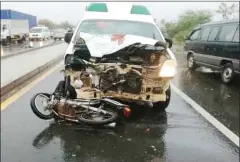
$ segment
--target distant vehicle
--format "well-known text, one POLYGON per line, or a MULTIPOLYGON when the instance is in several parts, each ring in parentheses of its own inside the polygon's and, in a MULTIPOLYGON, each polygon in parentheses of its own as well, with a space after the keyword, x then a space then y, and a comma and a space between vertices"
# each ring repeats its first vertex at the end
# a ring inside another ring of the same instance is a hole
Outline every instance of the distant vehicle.
POLYGON ((11 10, 1 10, 1 16, 0 14, 1 20, 1 41, 3 42, 10 43, 12 40, 23 41, 25 40, 31 28, 36 26, 37 24, 36 20, 36 16, 31 15, 15 11, 11 10))
POLYGON ((214 22, 201 25, 191 32, 191 34, 185 39, 184 52, 185 58, 187 61, 188 68, 192 70, 196 69, 196 67, 200 66, 204 66, 209 67, 215 69, 219 69, 221 72, 221 78, 224 84, 230 83, 234 77, 235 74, 240 74, 240 66, 239 62, 240 58, 239 33, 239 20, 226 20, 228 21, 214 22))
POLYGON ((61 29, 56 29, 52 30, 53 34, 52 33, 53 38, 55 41, 58 40, 62 40, 64 37, 66 33, 66 31, 67 30, 63 29, 59 28, 61 29))
POLYGON ((50 31, 48 27, 42 26, 37 26, 39 27, 35 27, 30 30, 29 36, 30 40, 43 40, 50 39, 50 31))

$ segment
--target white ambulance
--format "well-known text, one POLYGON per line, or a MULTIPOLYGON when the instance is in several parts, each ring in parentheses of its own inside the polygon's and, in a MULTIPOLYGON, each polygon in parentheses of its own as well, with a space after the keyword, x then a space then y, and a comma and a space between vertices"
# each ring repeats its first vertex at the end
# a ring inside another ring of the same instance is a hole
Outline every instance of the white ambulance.
MULTIPOLYGON (((170 81, 176 74, 176 69, 177 63, 174 55, 170 49, 172 43, 170 39, 165 39, 156 24, 148 9, 144 6, 120 2, 119 3, 113 2, 102 3, 98 2, 94 2, 89 4, 82 19, 77 26, 74 33, 68 32, 65 36, 65 42, 69 43, 64 59, 65 65, 75 65, 79 68, 82 64, 81 60, 78 64, 72 63, 75 59, 79 60, 77 57, 85 58, 95 60, 106 60, 112 63, 111 56, 115 57, 113 63, 115 67, 120 61, 124 62, 122 67, 118 70, 124 73, 124 69, 134 69, 136 62, 144 62, 141 66, 137 66, 140 70, 135 74, 143 80, 145 81, 134 81, 132 82, 130 78, 126 77, 125 79, 129 81, 129 88, 124 87, 132 93, 118 92, 110 93, 109 96, 113 96, 117 98, 123 98, 130 101, 143 102, 151 103, 155 110, 160 111, 163 109, 167 108, 171 97, 170 81), (128 66, 124 60, 126 58, 130 58, 131 61, 128 61, 128 66), (138 50, 132 53, 130 52, 132 48, 138 50), (72 56, 76 53, 76 57, 72 56), (129 56, 134 53, 134 56, 129 56), (150 47, 150 49, 145 48, 150 47)), ((72 78, 70 82, 74 80, 74 73, 72 72, 71 76, 72 78)), ((79 94, 80 97, 83 94, 79 94)))
MULTIPOLYGON (((107 3, 93 2, 95 3, 90 3, 86 7, 84 15, 82 19, 77 26, 74 33, 67 33, 65 40, 69 45, 66 51, 66 55, 68 54, 72 54, 74 50, 74 45, 80 36, 87 42, 91 39, 91 45, 87 44, 90 46, 94 43, 93 38, 97 41, 96 35, 97 36, 103 35, 118 34, 133 35, 141 37, 139 41, 145 41, 141 38, 149 38, 160 41, 164 42, 167 40, 163 36, 162 32, 160 30, 157 26, 154 19, 151 15, 149 11, 145 6, 141 5, 135 5, 130 3, 122 2, 105 2, 107 3)), ((108 53, 113 52, 112 50, 102 49, 107 47, 113 49, 108 43, 104 44, 101 40, 101 43, 95 43, 97 51, 92 51, 95 49, 92 49, 91 54, 92 55, 97 52, 97 56, 102 56, 104 51, 108 53), (98 49, 100 45, 101 49, 98 49)), ((125 41, 123 46, 127 46, 137 40, 125 41)), ((118 49, 123 48, 120 45, 118 49)), ((174 54, 170 56, 174 58, 174 54)), ((115 47, 114 50, 118 50, 115 47)), ((171 45, 171 39, 170 42, 171 45)))

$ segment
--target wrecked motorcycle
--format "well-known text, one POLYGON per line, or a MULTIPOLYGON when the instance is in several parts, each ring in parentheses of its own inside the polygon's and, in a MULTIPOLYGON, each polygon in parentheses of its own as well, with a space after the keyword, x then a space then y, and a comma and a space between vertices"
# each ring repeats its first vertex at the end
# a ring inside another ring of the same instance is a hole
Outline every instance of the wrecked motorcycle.
POLYGON ((108 96, 102 96, 108 89, 116 86, 124 82, 123 80, 117 83, 113 83, 107 88, 102 91, 98 88, 92 86, 94 85, 88 85, 91 81, 91 74, 83 70, 82 65, 86 67, 90 65, 86 65, 82 58, 79 58, 73 55, 73 63, 67 64, 64 71, 65 75, 65 79, 58 84, 53 94, 43 93, 38 93, 32 97, 30 105, 34 114, 41 119, 48 120, 53 118, 57 119, 61 119, 69 121, 91 125, 106 125, 111 123, 115 123, 119 121, 130 116, 131 110, 127 104, 123 104, 108 96), (77 61, 77 68, 81 67, 81 71, 79 71, 82 79, 77 81, 81 83, 77 83, 79 87, 73 87, 70 82, 70 77, 68 73, 70 69, 75 69, 76 63, 77 61), (80 90, 80 97, 77 98, 77 92, 76 91, 80 90), (44 113, 40 111, 40 106, 43 106, 44 113), (39 99, 42 100, 40 105, 37 104, 39 99))

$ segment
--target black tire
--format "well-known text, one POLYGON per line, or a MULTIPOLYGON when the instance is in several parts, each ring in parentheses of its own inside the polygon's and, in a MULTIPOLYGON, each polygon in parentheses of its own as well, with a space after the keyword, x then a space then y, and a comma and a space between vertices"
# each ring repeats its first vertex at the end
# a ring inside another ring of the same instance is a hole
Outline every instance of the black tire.
POLYGON ((190 70, 194 70, 198 67, 197 66, 195 62, 193 54, 189 54, 187 58, 187 65, 190 70))
POLYGON ((165 110, 168 106, 170 102, 171 96, 171 88, 170 85, 166 92, 166 97, 167 97, 166 101, 161 101, 154 103, 153 104, 153 111, 156 112, 161 112, 165 110))
POLYGON ((86 119, 83 117, 84 113, 78 114, 76 115, 79 121, 89 125, 95 126, 106 125, 117 121, 118 115, 117 113, 111 110, 102 108, 106 111, 111 112, 112 116, 112 117, 106 120, 102 121, 90 120, 86 119))
POLYGON ((224 84, 228 84, 231 83, 232 79, 233 81, 234 75, 234 68, 232 64, 230 63, 225 63, 222 67, 221 73, 221 77, 222 81, 224 84))
POLYGON ((46 120, 52 119, 54 117, 54 113, 52 112, 48 115, 42 114, 38 109, 35 104, 35 100, 38 95, 44 95, 50 98, 50 94, 44 93, 37 93, 37 94, 33 96, 30 102, 30 105, 32 110, 35 115, 41 119, 46 120))

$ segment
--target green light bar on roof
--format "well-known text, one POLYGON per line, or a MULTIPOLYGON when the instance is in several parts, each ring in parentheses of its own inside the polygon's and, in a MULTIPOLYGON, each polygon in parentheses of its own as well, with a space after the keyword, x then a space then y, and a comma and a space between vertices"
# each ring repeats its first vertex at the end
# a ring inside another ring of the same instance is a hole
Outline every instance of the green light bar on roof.
POLYGON ((107 7, 105 3, 92 3, 86 7, 86 11, 101 12, 108 12, 108 11, 107 7))
POLYGON ((131 14, 139 14, 146 15, 150 15, 150 13, 146 7, 141 5, 133 5, 131 10, 131 14))

